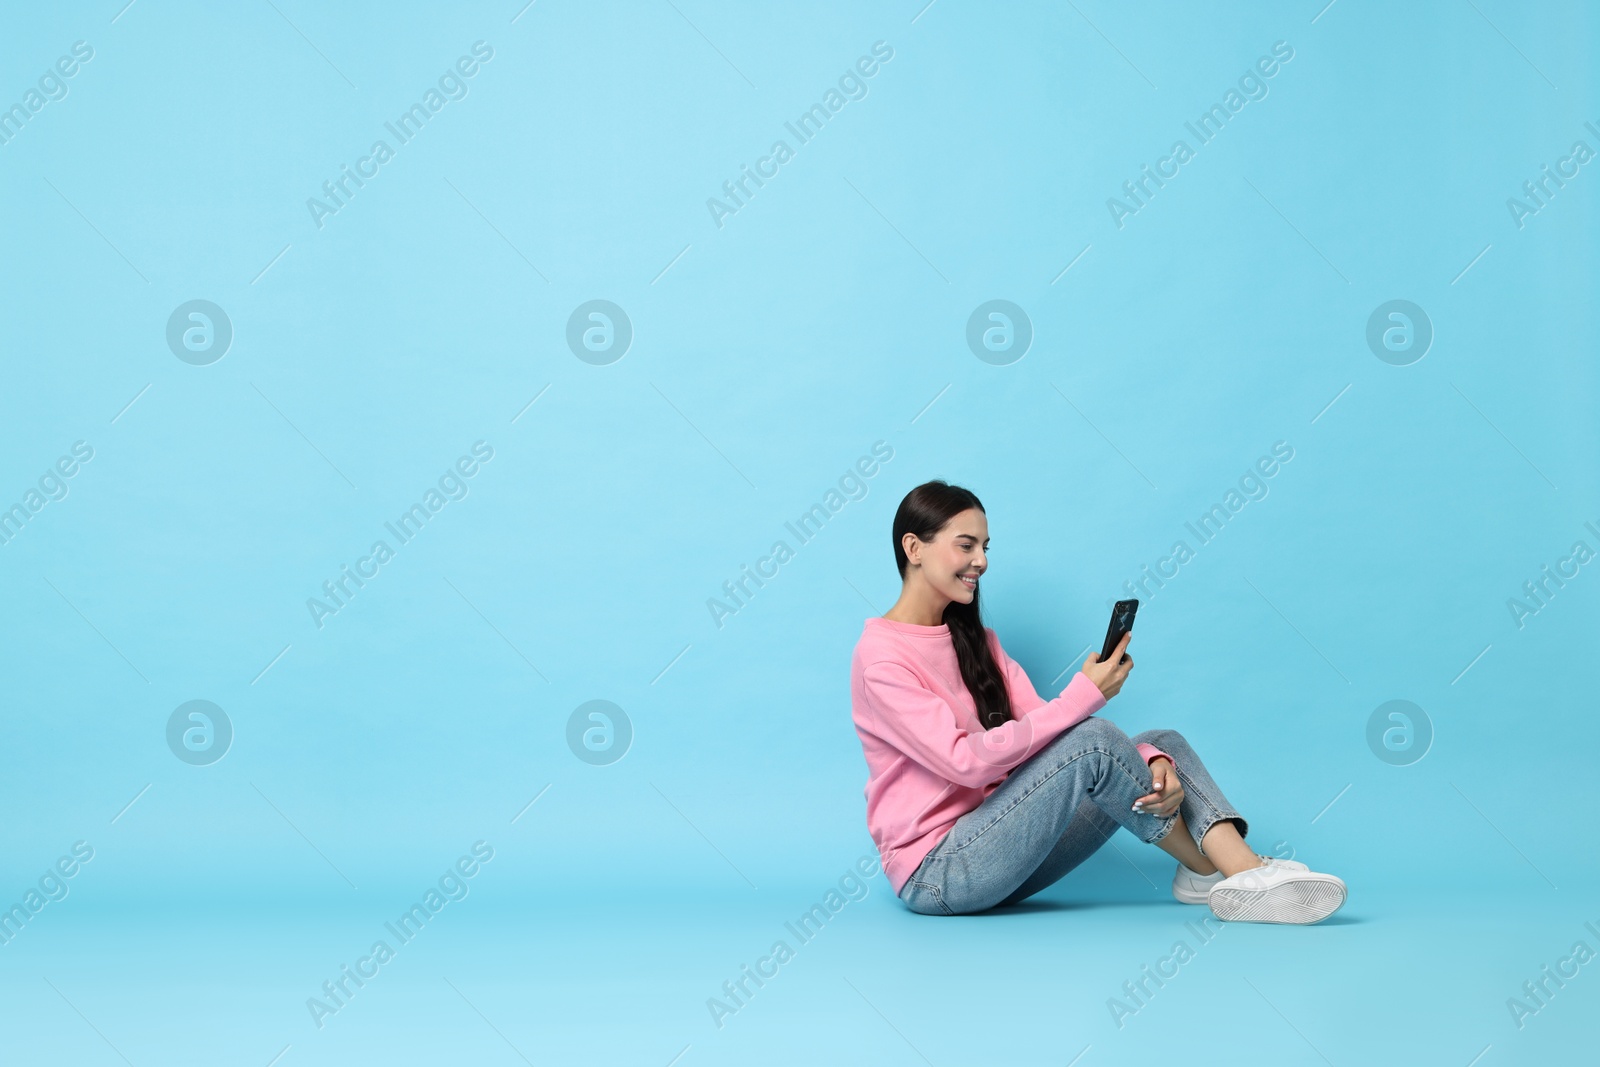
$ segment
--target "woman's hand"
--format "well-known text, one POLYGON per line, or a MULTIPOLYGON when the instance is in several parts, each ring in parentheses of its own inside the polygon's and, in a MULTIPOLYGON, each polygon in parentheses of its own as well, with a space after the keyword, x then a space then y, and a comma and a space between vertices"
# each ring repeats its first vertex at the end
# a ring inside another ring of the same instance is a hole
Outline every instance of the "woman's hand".
POLYGON ((1109 659, 1102 661, 1093 652, 1089 655, 1081 669, 1097 686, 1107 701, 1119 692, 1123 682, 1135 664, 1131 656, 1126 663, 1119 662, 1131 638, 1131 631, 1124 635, 1109 659))
POLYGON ((1165 818, 1177 811, 1184 796, 1183 787, 1176 773, 1174 764, 1164 756, 1157 756, 1149 762, 1153 780, 1152 792, 1135 801, 1132 810, 1165 818))

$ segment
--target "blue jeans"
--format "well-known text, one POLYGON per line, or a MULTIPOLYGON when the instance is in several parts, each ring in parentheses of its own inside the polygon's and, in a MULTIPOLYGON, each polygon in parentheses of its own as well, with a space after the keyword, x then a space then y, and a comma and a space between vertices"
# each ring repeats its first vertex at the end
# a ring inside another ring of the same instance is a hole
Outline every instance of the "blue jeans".
POLYGON ((1174 730, 1148 730, 1131 738, 1110 720, 1092 716, 1070 728, 1016 768, 979 806, 962 816, 915 870, 899 895, 913 912, 932 915, 965 914, 1021 901, 1060 879, 1101 847, 1120 825, 1144 842, 1154 844, 1166 836, 1181 815, 1198 848, 1208 829, 1222 819, 1232 819, 1243 837, 1248 823, 1233 809, 1183 736, 1174 730), (1172 756, 1185 794, 1177 812, 1164 818, 1131 810, 1135 800, 1151 792, 1152 774, 1135 745, 1138 741, 1154 745, 1172 756))

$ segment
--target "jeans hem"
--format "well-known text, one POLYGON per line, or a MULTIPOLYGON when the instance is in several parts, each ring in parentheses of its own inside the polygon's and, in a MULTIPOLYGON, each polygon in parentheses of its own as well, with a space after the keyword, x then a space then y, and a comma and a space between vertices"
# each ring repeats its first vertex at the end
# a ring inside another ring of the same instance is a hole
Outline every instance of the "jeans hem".
POLYGON ((1198 788, 1189 776, 1184 773, 1182 769, 1177 769, 1179 778, 1186 794, 1192 794, 1198 804, 1209 817, 1200 825, 1190 825, 1191 836, 1202 856, 1206 855, 1202 841, 1205 834, 1217 823, 1226 819, 1236 820, 1241 838, 1247 837, 1248 822, 1231 808, 1219 808, 1204 791, 1198 788))
POLYGON ((1181 812, 1176 811, 1168 817, 1165 823, 1154 837, 1146 839, 1145 843, 1153 845, 1157 845, 1169 834, 1176 824, 1181 812))

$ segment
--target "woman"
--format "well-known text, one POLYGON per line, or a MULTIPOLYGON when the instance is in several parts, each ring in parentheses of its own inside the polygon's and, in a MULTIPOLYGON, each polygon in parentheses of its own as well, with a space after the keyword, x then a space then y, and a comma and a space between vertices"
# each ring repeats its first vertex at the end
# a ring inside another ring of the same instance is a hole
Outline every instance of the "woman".
POLYGON ((1303 863, 1260 856, 1244 843, 1248 823, 1233 809, 1184 737, 1174 730, 1149 730, 1132 738, 1095 712, 1119 692, 1135 661, 1122 659, 1130 634, 1104 662, 1092 653, 1056 699, 1045 702, 981 620, 977 586, 987 567, 988 528, 982 504, 970 491, 935 480, 914 488, 900 504, 893 523, 895 559, 904 584, 899 599, 885 616, 868 618, 852 659, 853 718, 869 769, 866 797, 868 826, 896 894, 914 913, 959 915, 1019 902, 1057 881, 1100 847, 1119 825, 1178 859, 1172 892, 1181 903, 1206 904, 1223 920, 1316 923, 1341 907, 1347 892, 1339 877, 1310 871, 1303 863))

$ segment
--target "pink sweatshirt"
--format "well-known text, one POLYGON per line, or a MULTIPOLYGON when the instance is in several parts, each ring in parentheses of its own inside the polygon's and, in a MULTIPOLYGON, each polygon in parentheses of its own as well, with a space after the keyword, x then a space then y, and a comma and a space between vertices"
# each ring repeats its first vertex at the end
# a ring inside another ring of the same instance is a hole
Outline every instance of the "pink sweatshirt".
MULTIPOLYGON (((986 628, 991 650, 1003 673, 1013 710, 1013 720, 986 731, 977 718, 976 704, 962 680, 948 625, 925 626, 869 617, 852 657, 852 715, 869 770, 865 791, 868 828, 896 894, 960 816, 977 807, 1014 769, 1067 729, 1089 717, 1107 702, 1090 677, 1077 671, 1059 695, 1048 702, 1039 697, 1024 670, 1004 652, 993 629, 986 628)), ((1168 754, 1143 742, 1137 746, 1146 760, 1168 754)))

